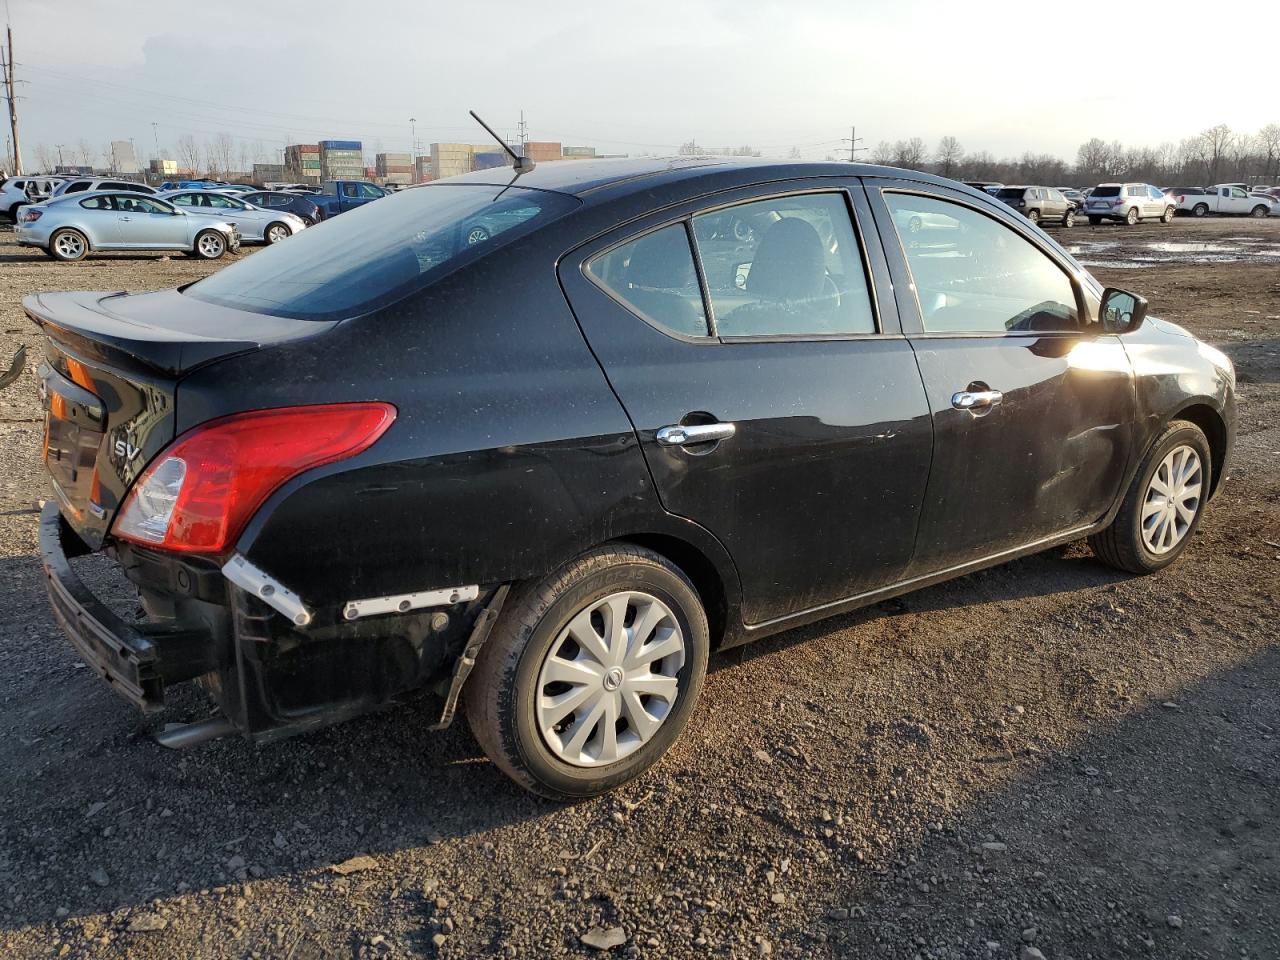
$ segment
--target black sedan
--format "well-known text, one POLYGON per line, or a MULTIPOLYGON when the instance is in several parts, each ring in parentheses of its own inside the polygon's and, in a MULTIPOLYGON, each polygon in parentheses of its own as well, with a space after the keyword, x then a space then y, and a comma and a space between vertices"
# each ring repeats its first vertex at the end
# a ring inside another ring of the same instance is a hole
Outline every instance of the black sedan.
POLYGON ((312 225, 323 219, 323 210, 304 194, 280 191, 254 191, 245 193, 240 197, 247 202, 265 209, 286 211, 298 215, 312 225))
POLYGON ((49 293, 26 299, 26 311, 47 335, 42 375, 52 496, 40 520, 52 609, 82 656, 130 702, 157 710, 169 685, 200 678, 221 715, 159 735, 171 747, 235 731, 257 741, 303 731, 416 694, 438 698, 438 727, 462 705, 480 743, 501 768, 526 787, 556 799, 593 795, 633 778, 663 755, 692 716, 712 652, 1083 537, 1101 562, 1138 575, 1159 571, 1187 549, 1224 472, 1235 430, 1234 370, 1225 356, 1174 325, 1148 317, 1141 297, 1101 287, 1053 240, 995 198, 935 176, 863 165, 645 159, 546 165, 513 179, 493 169, 402 192, 177 290, 146 293, 49 293), (138 588, 148 620, 124 622, 78 581, 66 558, 89 551, 114 556, 138 588))

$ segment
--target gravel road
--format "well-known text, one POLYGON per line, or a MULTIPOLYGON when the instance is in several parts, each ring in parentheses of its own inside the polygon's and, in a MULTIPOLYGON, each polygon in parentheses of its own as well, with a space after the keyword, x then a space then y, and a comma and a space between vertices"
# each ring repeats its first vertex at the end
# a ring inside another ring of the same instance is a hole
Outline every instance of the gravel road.
MULTIPOLYGON (((1261 251, 1280 245, 1280 219, 1183 221, 1134 228, 1077 226, 1062 239, 1085 244, 1099 278, 1149 295, 1154 313, 1183 324, 1229 352, 1240 369, 1240 438, 1229 478, 1185 557, 1161 575, 1133 579, 1096 564, 1084 544, 1071 545, 718 656, 688 733, 659 768, 615 795, 572 806, 551 805, 518 791, 484 759, 463 725, 430 735, 426 710, 410 706, 260 749, 233 739, 174 754, 148 739, 154 725, 204 716, 204 701, 180 689, 162 716, 146 724, 79 663, 47 612, 35 550, 40 422, 31 370, 0 397, 0 957, 108 958, 549 957, 556 956, 886 958, 1280 958, 1280 619, 1280 268, 1261 251), (1195 264, 1186 250, 1161 261, 1147 245, 1172 241, 1240 247, 1242 256, 1195 264)), ((185 258, 110 256, 64 265, 22 251, 0 227, 0 365, 36 336, 19 309, 21 295, 45 289, 151 289, 187 282, 213 268, 185 258)), ((90 557, 85 575, 120 597, 119 585, 90 557)))

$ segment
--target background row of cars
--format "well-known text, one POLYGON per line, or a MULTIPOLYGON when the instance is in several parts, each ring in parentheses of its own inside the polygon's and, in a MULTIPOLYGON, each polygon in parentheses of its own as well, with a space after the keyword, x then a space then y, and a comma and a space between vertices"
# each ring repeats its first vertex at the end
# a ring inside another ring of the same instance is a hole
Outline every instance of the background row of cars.
POLYGON ((15 236, 20 244, 38 247, 54 258, 67 261, 78 260, 95 250, 178 250, 198 257, 215 258, 239 248, 241 242, 277 243, 326 218, 387 195, 381 187, 362 181, 329 181, 315 191, 295 185, 272 191, 247 184, 230 184, 207 180, 167 182, 157 187, 121 178, 91 177, 64 179, 53 177, 14 177, 0 183, 0 213, 7 214, 15 223, 15 236))
POLYGON ((1105 183, 1082 190, 1027 185, 1007 186, 1002 184, 970 181, 968 185, 985 191, 1018 210, 1035 223, 1055 223, 1070 228, 1078 216, 1085 215, 1094 226, 1108 220, 1133 225, 1143 220, 1156 219, 1168 224, 1178 212, 1200 217, 1211 214, 1261 217, 1280 216, 1280 187, 1249 187, 1244 184, 1221 184, 1210 187, 1159 187, 1146 183, 1105 183))

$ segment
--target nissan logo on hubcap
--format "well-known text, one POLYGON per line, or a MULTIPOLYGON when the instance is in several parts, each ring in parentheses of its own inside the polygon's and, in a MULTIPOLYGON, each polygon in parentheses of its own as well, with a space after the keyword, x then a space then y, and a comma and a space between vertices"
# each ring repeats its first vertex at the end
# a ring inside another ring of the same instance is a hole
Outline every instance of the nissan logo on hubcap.
POLYGON ((606 673, 603 680, 604 689, 608 691, 616 691, 621 685, 624 678, 624 673, 621 667, 615 666, 606 673))

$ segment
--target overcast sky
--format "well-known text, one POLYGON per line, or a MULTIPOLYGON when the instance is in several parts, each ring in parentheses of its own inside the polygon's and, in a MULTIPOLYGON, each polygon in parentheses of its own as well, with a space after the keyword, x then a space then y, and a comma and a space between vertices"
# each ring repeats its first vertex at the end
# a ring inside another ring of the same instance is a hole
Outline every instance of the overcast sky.
POLYGON ((102 0, 8 0, 17 56, 23 152, 31 164, 37 144, 72 146, 84 137, 100 152, 105 140, 133 138, 143 160, 190 132, 201 140, 227 130, 270 159, 286 143, 336 138, 364 140, 366 152, 409 149, 413 116, 419 142, 485 139, 465 113, 470 107, 512 136, 523 108, 530 138, 596 146, 609 152, 670 153, 690 138, 707 147, 748 144, 778 156, 797 146, 806 158, 846 153, 851 124, 872 148, 878 141, 920 136, 932 147, 942 135, 955 135, 966 149, 1016 155, 1028 149, 1072 158, 1079 143, 1092 136, 1156 146, 1221 122, 1249 131, 1280 119, 1275 62, 1280 53, 1273 27, 1252 29, 1245 24, 1276 21, 1272 2, 1249 0, 1186 15, 1167 3, 1083 0, 1073 4, 922 2, 918 0, 805 0, 777 4, 746 0, 641 0, 627 4, 570 0, 472 2, 224 0, 202 5, 102 0))

